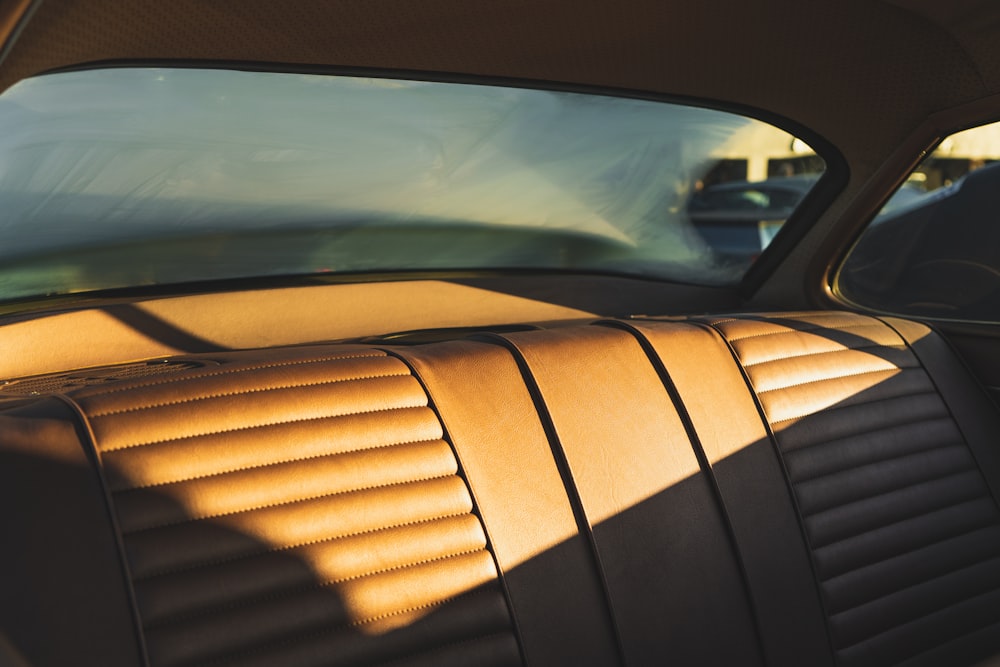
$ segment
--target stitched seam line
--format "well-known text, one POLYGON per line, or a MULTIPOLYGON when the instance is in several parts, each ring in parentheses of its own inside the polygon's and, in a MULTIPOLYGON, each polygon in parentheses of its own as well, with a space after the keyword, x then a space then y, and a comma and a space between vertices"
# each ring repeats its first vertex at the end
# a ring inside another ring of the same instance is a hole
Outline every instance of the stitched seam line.
MULTIPOLYGON (((896 367, 888 369, 876 369, 820 378, 815 380, 810 380, 788 385, 762 390, 756 390, 759 396, 775 392, 798 388, 821 383, 868 375, 890 373, 899 374, 907 370, 911 370, 911 367, 896 367)), ((912 370, 917 370, 913 366, 912 370)))
POLYGON ((808 333, 813 331, 830 330, 839 331, 848 329, 871 328, 885 329, 874 321, 863 323, 837 326, 829 325, 818 325, 800 329, 789 327, 773 320, 750 320, 734 319, 726 322, 757 322, 779 326, 787 327, 780 331, 775 331, 760 333, 737 337, 725 336, 730 343, 735 343, 740 341, 779 335, 785 335, 799 333, 808 333))
MULTIPOLYGON (((963 640, 972 635, 974 635, 1000 623, 1000 615, 991 618, 981 625, 978 625, 970 630, 964 626, 959 633, 939 642, 935 643, 935 645, 912 652, 894 661, 893 665, 899 665, 916 658, 930 653, 935 650, 963 640)), ((970 598, 961 602, 961 605, 975 598, 970 598)), ((871 638, 858 643, 860 644, 871 641, 871 638)), ((924 619, 920 618, 909 622, 917 622, 924 619)), ((984 595, 994 592, 995 591, 987 591, 984 595)), ((956 606, 952 604, 949 608, 956 606)), ((840 651, 845 649, 836 649, 840 651)))
MULTIPOLYGON (((858 504, 867 502, 873 499, 886 497, 897 493, 910 491, 917 486, 935 484, 950 479, 977 473, 973 470, 964 470, 950 473, 940 477, 912 484, 879 494, 875 496, 871 496, 858 500, 847 502, 815 513, 809 516, 809 519, 825 513, 842 509, 858 504)), ((812 548, 817 549, 824 548, 829 545, 836 543, 837 539, 833 541, 824 543, 822 545, 814 544, 812 548)), ((863 533, 855 533, 850 536, 838 539, 849 539, 863 533)), ((959 502, 966 502, 971 499, 967 499, 959 502)))
POLYGON ((472 515, 468 510, 461 511, 428 518, 408 521, 375 528, 368 529, 276 547, 269 549, 190 564, 180 567, 157 570, 133 579, 135 583, 139 583, 166 576, 171 576, 205 568, 213 567, 239 561, 321 544, 344 540, 356 537, 442 521, 472 515))
MULTIPOLYGON (((808 513, 803 512, 803 518, 808 519, 833 509, 877 498, 895 492, 913 488, 928 483, 942 480, 952 476, 977 470, 973 461, 965 462, 966 467, 948 471, 947 473, 938 476, 911 482, 901 486, 897 486, 887 491, 881 491, 842 502, 839 502, 808 513)), ((797 494, 800 488, 795 484, 797 494)))
POLYGON ((296 419, 272 422, 219 430, 203 432, 187 435, 163 438, 158 440, 120 445, 111 448, 103 447, 99 449, 103 453, 107 453, 147 446, 193 439, 203 437, 233 433, 268 427, 302 423, 353 416, 381 413, 404 409, 423 408, 427 407, 426 396, 415 397, 424 401, 414 404, 403 404, 376 409, 362 410, 296 419))
POLYGON ((389 373, 357 376, 312 382, 289 384, 210 394, 202 396, 192 397, 139 406, 135 406, 90 414, 90 418, 99 418, 137 412, 151 409, 181 405, 212 399, 242 396, 281 390, 314 387, 357 381, 361 381, 395 377, 410 377, 410 373, 389 373))
MULTIPOLYGON (((917 396, 928 395, 938 396, 940 400, 940 396, 935 390, 928 390, 884 398, 863 402, 824 408, 801 414, 794 417, 784 418, 780 420, 771 422, 772 426, 777 426, 788 422, 800 420, 820 413, 827 414, 838 411, 873 405, 877 403, 889 401, 896 401, 917 396)), ((946 412, 941 418, 951 418, 946 412)), ((780 439, 780 433, 781 429, 777 429, 776 434, 780 439)), ((943 401, 940 406, 944 407, 943 401)))
POLYGON ((797 486, 836 476, 854 472, 867 467, 880 465, 890 462, 925 455, 929 453, 954 449, 966 450, 965 443, 961 441, 947 443, 935 443, 934 445, 872 460, 860 462, 834 471, 817 474, 801 479, 792 479, 793 483, 797 486))
MULTIPOLYGON (((926 518, 939 513, 944 513, 964 505, 969 505, 982 502, 987 497, 980 494, 979 496, 960 500, 903 517, 878 526, 872 527, 818 546, 813 547, 814 551, 818 551, 856 539, 861 536, 868 535, 909 522, 926 518)), ((923 548, 929 545, 920 545, 870 563, 866 563, 836 575, 826 576, 820 580, 825 582, 842 575, 883 561, 891 559, 903 554, 923 548)), ((942 538, 928 544, 934 544, 946 538, 942 538)), ((988 524, 979 527, 979 528, 988 527, 988 524)), ((950 478, 958 475, 949 475, 950 478)))
POLYGON ((337 626, 327 627, 314 631, 274 641, 270 641, 254 647, 238 651, 228 652, 226 655, 202 662, 206 665, 213 665, 232 661, 233 659, 258 654, 268 649, 276 648, 293 644, 305 640, 329 634, 340 633, 350 628, 372 623, 416 611, 437 607, 467 597, 496 592, 487 590, 474 590, 461 593, 441 600, 396 611, 360 620, 337 626))
POLYGON ((918 547, 903 553, 880 558, 876 560, 846 571, 845 572, 822 579, 820 583, 825 584, 832 581, 854 573, 860 570, 880 565, 904 556, 914 554, 927 549, 936 547, 945 543, 955 540, 962 539, 974 534, 990 530, 996 531, 1000 530, 1000 526, 991 522, 990 524, 963 530, 962 532, 936 539, 918 547))
MULTIPOLYGON (((437 607, 465 596, 470 595, 478 591, 465 591, 457 595, 451 596, 442 600, 415 606, 398 611, 390 612, 352 622, 350 626, 358 626, 372 623, 415 611, 437 607)), ((496 591, 479 591, 481 593, 489 592, 496 595, 496 591)))
POLYGON ((94 476, 92 480, 98 483, 103 513, 107 521, 104 525, 111 529, 112 548, 115 554, 113 561, 103 561, 113 569, 117 565, 128 604, 133 636, 139 653, 138 657, 142 667, 151 667, 147 639, 142 629, 143 621, 133 575, 135 570, 129 556, 125 540, 120 529, 120 522, 107 480, 107 475, 91 423, 79 403, 68 396, 56 394, 53 398, 62 403, 70 410, 76 425, 82 429, 78 441, 83 451, 86 469, 94 476))
MULTIPOLYGON (((782 455, 782 450, 777 436, 760 398, 755 391, 748 372, 742 364, 742 360, 733 343, 727 339, 726 333, 721 327, 710 325, 710 329, 721 339, 734 362, 765 432, 764 448, 772 453, 781 475, 781 485, 787 494, 787 498, 791 503, 794 525, 802 542, 806 547, 809 573, 812 575, 808 584, 815 595, 814 599, 822 612, 823 636, 827 639, 825 644, 833 654, 834 643, 827 611, 828 605, 818 579, 819 568, 815 552, 808 548, 808 533, 801 509, 801 502, 788 474, 787 464, 782 455)), ((766 647, 762 634, 761 646, 766 647)))
MULTIPOLYGON (((426 651, 420 651, 419 655, 425 656, 438 654, 456 647, 462 646, 511 635, 510 629, 503 631, 494 632, 459 641, 451 642, 426 651)), ((402 662, 411 660, 411 656, 405 656, 369 665, 368 667, 383 667, 389 665, 399 664, 402 662)))
POLYGON ((942 608, 937 608, 915 618, 908 619, 864 638, 843 646, 837 648, 838 652, 854 647, 872 640, 903 627, 909 625, 934 617, 936 615, 989 595, 993 595, 1000 591, 1000 585, 997 585, 985 591, 979 591, 955 601, 942 608))
POLYGON ((471 515, 475 518, 478 527, 485 540, 485 544, 496 572, 500 590, 506 612, 507 628, 513 634, 521 664, 527 663, 521 639, 522 635, 519 623, 514 614, 514 608, 507 578, 502 575, 503 569, 496 555, 487 518, 483 515, 476 489, 469 481, 460 451, 454 444, 454 439, 448 424, 441 412, 427 383, 408 355, 400 353, 398 349, 380 348, 388 355, 397 359, 405 365, 428 397, 428 405, 435 415, 442 430, 442 437, 449 446, 458 465, 458 475, 464 480, 472 505, 471 515))
POLYGON ((153 624, 148 624, 143 627, 147 630, 156 629, 238 609, 266 603, 275 600, 354 581, 457 558, 486 551, 482 546, 475 548, 398 565, 338 579, 309 582, 308 584, 260 595, 165 618, 153 624))
POLYGON ((322 363, 341 360, 371 358, 381 358, 387 356, 380 353, 360 354, 342 356, 332 356, 301 360, 274 363, 233 369, 228 368, 188 377, 174 377, 138 384, 131 384, 127 386, 119 386, 100 392, 86 394, 84 398, 86 399, 145 388, 201 379, 276 368, 322 363))
POLYGON ((478 553, 488 553, 486 549, 482 546, 477 547, 436 557, 427 558, 407 564, 383 568, 379 570, 357 575, 326 581, 321 583, 322 586, 343 584, 371 577, 390 573, 435 563, 451 560, 478 553))
POLYGON ((912 583, 905 583, 900 587, 854 604, 839 611, 831 613, 831 617, 839 616, 850 613, 858 609, 909 590, 915 589, 926 584, 940 580, 954 574, 980 566, 988 561, 1000 559, 1000 547, 995 547, 994 549, 978 556, 974 561, 957 567, 950 568, 946 571, 937 573, 912 583))
POLYGON ((133 491, 148 489, 189 482, 203 480, 240 472, 265 469, 265 468, 354 454, 377 451, 402 446, 438 442, 445 442, 440 438, 427 438, 410 440, 388 443, 333 452, 329 452, 301 457, 239 467, 180 479, 156 482, 120 489, 113 489, 112 494, 123 494, 133 491))
MULTIPOLYGON (((865 534, 877 531, 911 519, 915 519, 960 505, 978 501, 984 497, 981 490, 977 490, 976 494, 950 503, 943 507, 939 507, 906 517, 883 525, 857 532, 820 544, 809 542, 814 552, 839 543, 848 541, 865 534)), ((886 562, 904 555, 905 553, 886 557, 856 567, 838 574, 831 575, 820 580, 824 583, 853 572, 886 562)), ((943 542, 988 528, 994 524, 990 524, 961 533, 955 536, 937 539, 924 545, 914 548, 906 552, 911 553, 930 547, 943 542)), ((940 481, 969 474, 968 472, 960 472, 926 483, 931 484, 940 481)), ((892 495, 888 492, 881 495, 892 495)))
MULTIPOLYGON (((706 481, 712 497, 712 503, 722 521, 726 543, 739 572, 740 583, 752 614, 753 620, 752 628, 760 654, 767 663, 769 650, 759 620, 760 596, 751 584, 750 569, 747 564, 747 555, 740 547, 736 521, 733 516, 732 499, 720 483, 718 473, 705 449, 704 443, 695 423, 695 419, 667 365, 667 361, 661 357, 649 334, 635 325, 626 325, 629 332, 634 336, 660 380, 662 387, 679 418, 686 434, 691 450, 697 461, 699 470, 706 481)), ((715 344, 724 343, 716 330, 696 325, 702 335, 706 336, 715 344)), ((749 388, 744 382, 743 390, 748 392, 749 388)))
POLYGON ((321 494, 292 500, 273 503, 216 514, 200 516, 191 516, 179 521, 174 521, 145 527, 122 532, 127 537, 144 532, 206 520, 216 519, 231 516, 318 500, 367 491, 390 488, 439 480, 457 476, 453 471, 443 474, 409 480, 369 486, 321 494))
POLYGON ((942 422, 950 425, 957 432, 951 419, 946 414, 945 416, 924 418, 917 420, 906 420, 898 423, 881 426, 852 434, 827 440, 814 442, 783 450, 785 456, 794 460, 800 452, 805 452, 816 447, 835 446, 866 436, 879 437, 901 428, 914 427, 923 424, 942 422))
POLYGON ((845 352, 856 351, 871 349, 884 349, 888 348, 902 352, 909 351, 904 345, 886 345, 874 343, 870 345, 863 345, 855 347, 844 347, 832 350, 826 350, 764 359, 750 363, 743 363, 744 368, 748 369, 767 364, 784 361, 802 359, 809 357, 838 354, 845 352))

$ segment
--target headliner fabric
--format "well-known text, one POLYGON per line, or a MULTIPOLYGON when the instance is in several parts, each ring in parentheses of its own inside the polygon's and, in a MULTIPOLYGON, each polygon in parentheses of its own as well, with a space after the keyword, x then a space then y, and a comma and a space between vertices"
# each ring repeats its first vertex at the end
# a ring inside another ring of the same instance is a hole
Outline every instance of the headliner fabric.
MULTIPOLYGON (((804 4, 790 0, 764 3, 667 3, 648 0, 619 5, 596 1, 535 3, 519 0, 487 4, 432 0, 416 4, 395 0, 276 3, 230 0, 210 3, 94 0, 87 2, 51 1, 42 4, 3 64, 0 88, 38 72, 92 61, 178 59, 261 62, 398 69, 555 81, 698 97, 754 106, 793 118, 845 148, 881 153, 928 112, 973 99, 986 93, 980 67, 995 60, 996 46, 981 45, 972 55, 955 36, 918 13, 864 0, 804 4)), ((981 8, 976 26, 1000 16, 999 9, 981 8)))

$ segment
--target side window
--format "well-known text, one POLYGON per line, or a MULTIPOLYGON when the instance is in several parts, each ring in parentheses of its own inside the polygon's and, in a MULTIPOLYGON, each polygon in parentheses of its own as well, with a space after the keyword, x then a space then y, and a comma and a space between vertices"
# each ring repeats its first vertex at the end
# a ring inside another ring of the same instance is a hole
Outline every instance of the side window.
POLYGON ((951 135, 921 164, 870 225, 847 258, 838 275, 835 288, 840 297, 861 306, 892 313, 946 319, 1000 323, 1000 122, 951 135))

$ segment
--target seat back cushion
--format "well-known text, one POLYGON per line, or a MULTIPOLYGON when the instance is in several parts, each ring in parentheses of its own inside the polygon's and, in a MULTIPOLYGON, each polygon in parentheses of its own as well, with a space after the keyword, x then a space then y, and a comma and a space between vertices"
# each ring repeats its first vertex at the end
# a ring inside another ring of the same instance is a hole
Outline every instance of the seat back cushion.
POLYGON ((969 664, 1000 650, 1000 511, 966 438, 926 369, 897 331, 878 319, 846 313, 811 313, 709 320, 725 338, 743 369, 777 445, 808 543, 838 664, 849 666, 969 664))
POLYGON ((422 387, 402 361, 371 349, 328 348, 283 350, 196 371, 83 390, 75 395, 106 481, 151 665, 159 667, 209 663, 216 665, 349 665, 382 663, 406 657, 416 665, 519 665, 522 659, 492 554, 453 452, 422 387))

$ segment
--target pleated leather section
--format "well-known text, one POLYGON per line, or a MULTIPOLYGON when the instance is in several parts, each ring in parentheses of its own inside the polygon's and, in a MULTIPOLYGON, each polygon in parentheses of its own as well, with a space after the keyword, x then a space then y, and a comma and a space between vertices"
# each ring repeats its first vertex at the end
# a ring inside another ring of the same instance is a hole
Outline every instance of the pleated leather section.
POLYGON ((74 396, 89 421, 117 517, 152 665, 365 665, 403 660, 408 664, 521 664, 520 655, 492 554, 451 448, 421 386, 401 361, 374 350, 281 351, 262 360, 236 355, 222 365, 163 377, 82 390, 74 396))
POLYGON ((1000 623, 1000 513, 967 444, 930 378, 894 330, 877 320, 852 314, 822 313, 713 321, 744 367, 778 445, 811 551, 836 656, 841 665, 938 664, 940 650, 958 652, 964 640, 1000 623))

